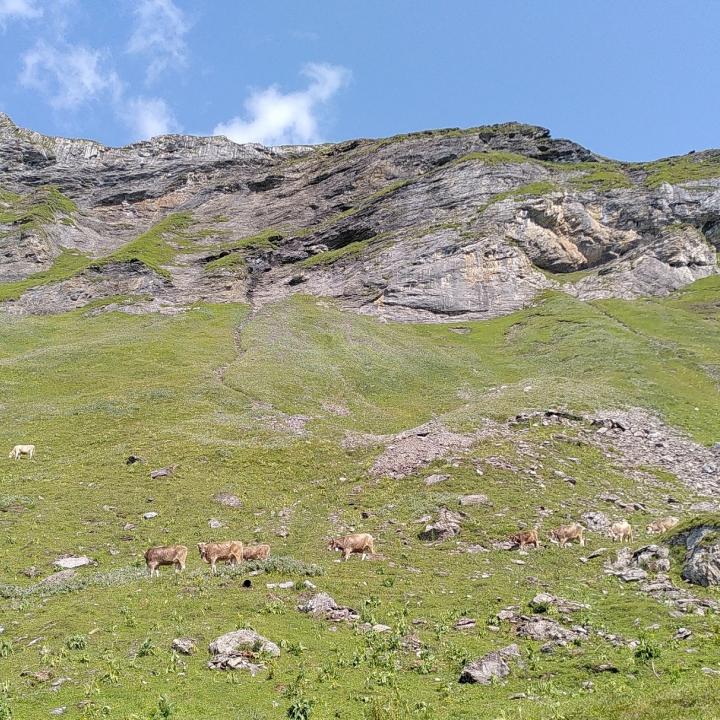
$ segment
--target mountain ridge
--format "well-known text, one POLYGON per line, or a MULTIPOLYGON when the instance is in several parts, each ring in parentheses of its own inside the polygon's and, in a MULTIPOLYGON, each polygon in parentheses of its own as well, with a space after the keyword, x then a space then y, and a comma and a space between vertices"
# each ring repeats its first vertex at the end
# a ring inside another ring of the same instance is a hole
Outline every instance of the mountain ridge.
POLYGON ((514 123, 475 128, 426 131, 377 140, 363 139, 313 146, 238 145, 222 137, 164 136, 121 148, 108 148, 92 141, 51 138, 16 127, 6 115, 0 118, 0 300, 0 311, 21 314, 67 310, 116 298, 129 298, 111 305, 130 311, 176 312, 198 301, 267 303, 297 292, 333 297, 354 310, 404 322, 493 317, 524 307, 546 289, 568 292, 580 298, 661 296, 718 271, 716 254, 720 244, 720 152, 712 150, 645 163, 623 163, 602 158, 572 141, 552 138, 545 128, 514 123), (68 214, 45 212, 43 222, 23 223, 23 208, 45 187, 53 187, 77 208, 68 214), (166 238, 155 229, 173 213, 187 218, 182 231, 166 238), (58 273, 55 263, 69 251, 84 257, 73 274, 58 273), (152 234, 153 248, 139 246, 152 234), (148 249, 159 261, 147 262, 148 249))

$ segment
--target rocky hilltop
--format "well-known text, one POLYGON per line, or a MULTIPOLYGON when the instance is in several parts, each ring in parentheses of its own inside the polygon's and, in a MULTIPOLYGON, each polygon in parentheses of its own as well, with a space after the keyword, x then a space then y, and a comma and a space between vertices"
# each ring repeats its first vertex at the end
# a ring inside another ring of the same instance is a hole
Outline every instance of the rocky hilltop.
POLYGON ((545 128, 513 123, 463 130, 450 129, 308 147, 241 146, 221 137, 164 136, 122 148, 109 148, 91 141, 47 137, 19 127, 0 113, 0 311, 13 314, 46 314, 87 306, 139 312, 176 312, 197 301, 266 303, 294 293, 336 297, 347 308, 396 320, 419 321, 493 317, 519 309, 547 289, 560 290, 582 299, 663 295, 717 271, 717 253, 720 248, 720 151, 712 150, 646 163, 611 162, 571 141, 552 138, 545 128))

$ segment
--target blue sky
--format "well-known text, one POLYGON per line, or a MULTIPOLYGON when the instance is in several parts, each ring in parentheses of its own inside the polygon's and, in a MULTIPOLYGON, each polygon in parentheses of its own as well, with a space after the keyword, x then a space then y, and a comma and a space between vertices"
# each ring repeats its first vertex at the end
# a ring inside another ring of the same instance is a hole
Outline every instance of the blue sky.
POLYGON ((49 134, 88 137, 116 146, 161 133, 226 134, 236 140, 270 143, 331 141, 441 127, 463 127, 514 120, 548 126, 555 137, 569 137, 607 156, 640 161, 720 145, 720 0, 284 0, 0 0, 0 108, 19 124, 49 134))

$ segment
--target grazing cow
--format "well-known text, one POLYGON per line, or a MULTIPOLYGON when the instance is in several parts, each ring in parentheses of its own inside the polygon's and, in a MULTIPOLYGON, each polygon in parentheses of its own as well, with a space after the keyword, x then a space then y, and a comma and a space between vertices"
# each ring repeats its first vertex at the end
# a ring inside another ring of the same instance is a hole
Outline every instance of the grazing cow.
POLYGON ((8 457, 12 459, 18 460, 21 455, 26 455, 32 460, 34 456, 35 450, 35 445, 31 444, 26 445, 18 445, 14 446, 10 453, 8 457))
POLYGON ((519 532, 510 536, 509 540, 520 547, 518 548, 522 550, 527 546, 534 546, 536 549, 540 547, 538 531, 534 529, 532 530, 527 530, 519 532))
POLYGON ((216 574, 216 562, 219 560, 230 560, 231 564, 240 564, 243 560, 243 543, 239 541, 229 541, 218 543, 197 543, 200 556, 204 561, 210 564, 212 574, 216 574))
POLYGON ((585 546, 584 532, 586 528, 575 521, 573 524, 561 526, 551 531, 549 535, 551 542, 556 543, 563 547, 569 542, 573 540, 577 540, 581 546, 585 546))
POLYGON ((149 548, 145 553, 146 564, 151 576, 160 574, 159 566, 166 565, 174 565, 176 573, 184 570, 188 551, 187 547, 183 545, 174 545, 172 546, 159 546, 149 548))
POLYGON ((661 518, 654 521, 649 524, 646 529, 648 534, 662 533, 667 531, 679 524, 679 517, 669 516, 667 517, 661 518))
POLYGON ((260 544, 256 545, 243 545, 243 560, 265 560, 269 557, 271 549, 268 544, 260 544))
POLYGON ((610 536, 614 541, 627 542, 633 542, 633 530, 631 526, 628 522, 623 520, 614 523, 610 526, 609 531, 610 536))
POLYGON ((343 552, 344 560, 347 561, 352 553, 358 554, 362 553, 362 560, 365 560, 367 553, 375 554, 374 543, 373 537, 367 533, 358 533, 332 539, 328 545, 328 550, 337 550, 343 552))

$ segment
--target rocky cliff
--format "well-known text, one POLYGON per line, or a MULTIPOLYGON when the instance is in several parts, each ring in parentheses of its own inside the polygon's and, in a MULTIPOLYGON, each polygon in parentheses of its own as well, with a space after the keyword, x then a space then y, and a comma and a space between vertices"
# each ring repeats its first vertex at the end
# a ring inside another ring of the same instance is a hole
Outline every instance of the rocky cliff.
POLYGON ((119 149, 89 141, 52 138, 16 127, 7 116, 0 114, 0 311, 15 314, 57 312, 90 305, 98 312, 107 307, 134 312, 177 312, 195 301, 265 303, 296 292, 336 297, 344 306, 391 319, 416 321, 492 317, 518 309, 549 288, 584 298, 660 296, 717 271, 720 246, 720 151, 707 151, 646 163, 612 162, 570 141, 552 138, 544 128, 513 123, 465 130, 451 129, 309 147, 239 146, 222 137, 165 136, 119 149))

